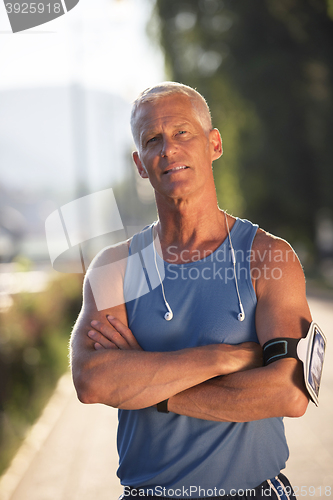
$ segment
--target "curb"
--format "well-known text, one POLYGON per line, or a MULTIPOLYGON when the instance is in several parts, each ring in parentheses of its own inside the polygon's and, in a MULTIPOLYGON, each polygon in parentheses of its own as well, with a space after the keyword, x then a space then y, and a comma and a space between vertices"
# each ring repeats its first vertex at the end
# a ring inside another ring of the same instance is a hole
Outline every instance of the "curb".
POLYGON ((73 393, 73 385, 71 375, 68 371, 59 380, 53 394, 36 423, 33 425, 23 443, 14 457, 11 463, 0 479, 0 500, 10 500, 21 479, 27 471, 35 456, 42 447, 54 426, 61 415, 70 397, 73 393))

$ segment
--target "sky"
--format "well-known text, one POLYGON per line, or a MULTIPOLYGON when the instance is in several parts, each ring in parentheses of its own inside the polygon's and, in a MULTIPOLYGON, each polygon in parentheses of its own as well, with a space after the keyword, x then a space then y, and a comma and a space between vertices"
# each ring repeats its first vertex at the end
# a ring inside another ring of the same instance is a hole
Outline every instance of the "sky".
POLYGON ((22 32, 12 33, 4 3, 0 0, 0 254, 4 244, 9 245, 8 235, 1 230, 1 224, 9 227, 15 218, 25 217, 26 238, 33 238, 34 227, 42 235, 45 218, 59 205, 75 199, 80 178, 84 181, 90 193, 113 186, 128 172, 132 148, 129 125, 130 104, 142 90, 164 79, 164 59, 158 43, 147 36, 146 25, 151 16, 154 0, 82 0, 66 14, 50 22, 22 32), (85 108, 86 120, 80 119, 81 114, 74 110, 72 88, 82 88, 81 105, 85 108), (25 199, 30 197, 28 201, 39 207, 40 215, 29 212, 30 206, 25 199), (79 142, 72 137, 79 134, 79 142))
POLYGON ((73 185, 78 179, 74 163, 80 161, 93 190, 108 182, 107 175, 120 179, 124 170, 124 151, 132 141, 129 126, 130 104, 142 90, 164 79, 164 59, 158 42, 148 37, 146 30, 154 5, 154 0, 81 0, 74 8, 64 15, 48 23, 18 33, 12 34, 4 3, 0 1, 0 147, 0 183, 11 188, 21 185, 38 188, 51 186, 73 185), (73 112, 73 90, 76 85, 81 89, 80 104, 85 113, 85 122, 83 126, 81 112, 73 112), (81 135, 79 149, 72 136, 81 135), (74 150, 80 151, 80 158, 74 150))
POLYGON ((4 3, 0 1, 0 89, 56 85, 66 85, 71 82, 78 81, 88 87, 118 93, 127 100, 132 100, 140 90, 163 79, 164 75, 163 58, 157 44, 148 39, 145 30, 154 2, 153 0, 80 0, 76 6, 66 14, 50 22, 25 31, 12 34, 4 3))

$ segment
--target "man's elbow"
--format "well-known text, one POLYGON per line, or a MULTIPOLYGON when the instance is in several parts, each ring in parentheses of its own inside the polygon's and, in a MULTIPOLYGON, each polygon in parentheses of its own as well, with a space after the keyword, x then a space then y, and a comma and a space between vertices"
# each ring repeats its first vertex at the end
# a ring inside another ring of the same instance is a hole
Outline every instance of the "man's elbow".
POLYGON ((81 382, 77 382, 76 384, 74 381, 74 384, 76 391, 78 399, 81 403, 86 404, 94 404, 98 402, 96 396, 93 392, 89 390, 89 386, 81 382))
POLYGON ((117 401, 115 400, 115 396, 113 396, 112 388, 109 386, 108 394, 106 396, 103 384, 99 382, 89 370, 73 370, 72 373, 73 381, 77 396, 80 402, 84 404, 106 404, 110 406, 117 407, 117 401))
POLYGON ((93 396, 94 396, 93 392, 89 383, 88 377, 84 376, 81 370, 76 369, 76 370, 72 369, 72 376, 74 385, 79 401, 84 404, 92 404, 96 403, 93 396))
POLYGON ((301 366, 301 362, 291 359, 282 360, 276 363, 278 369, 283 368, 282 379, 285 382, 281 384, 281 396, 283 397, 285 408, 284 416, 292 418, 298 418, 304 415, 307 409, 309 401, 309 396, 305 386, 303 371, 301 366))
POLYGON ((309 401, 308 395, 301 389, 295 388, 292 395, 289 396, 288 401, 288 408, 285 416, 292 418, 297 418, 302 417, 305 413, 307 409, 309 401))

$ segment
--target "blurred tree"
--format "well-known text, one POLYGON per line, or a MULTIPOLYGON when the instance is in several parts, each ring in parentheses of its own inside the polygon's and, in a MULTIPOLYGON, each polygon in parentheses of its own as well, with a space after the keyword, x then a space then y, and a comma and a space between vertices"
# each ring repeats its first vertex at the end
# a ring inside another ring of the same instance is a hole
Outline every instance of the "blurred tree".
POLYGON ((160 23, 161 43, 165 50, 169 77, 197 88, 207 99, 212 111, 214 123, 221 131, 225 150, 224 156, 214 167, 218 196, 222 207, 256 221, 264 228, 295 242, 303 242, 310 250, 315 237, 316 214, 323 208, 333 209, 332 187, 333 183, 333 115, 332 82, 333 60, 333 0, 157 0, 157 11, 160 23))

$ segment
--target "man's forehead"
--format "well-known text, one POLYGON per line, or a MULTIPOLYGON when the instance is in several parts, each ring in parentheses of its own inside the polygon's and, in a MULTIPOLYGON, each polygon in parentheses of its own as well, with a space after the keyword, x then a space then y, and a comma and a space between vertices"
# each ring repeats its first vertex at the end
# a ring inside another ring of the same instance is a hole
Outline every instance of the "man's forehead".
POLYGON ((169 121, 178 122, 179 125, 195 121, 199 122, 196 111, 190 98, 184 95, 175 95, 171 96, 164 96, 155 101, 142 103, 138 109, 136 119, 138 129, 153 127, 160 122, 167 122, 169 121))
POLYGON ((174 95, 162 96, 155 99, 151 101, 147 101, 140 104, 137 112, 138 116, 148 115, 152 114, 153 115, 158 114, 160 110, 172 107, 176 112, 178 108, 180 110, 183 108, 192 108, 193 106, 191 99, 187 95, 176 94, 174 95))

